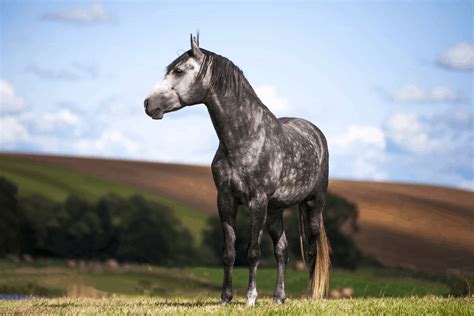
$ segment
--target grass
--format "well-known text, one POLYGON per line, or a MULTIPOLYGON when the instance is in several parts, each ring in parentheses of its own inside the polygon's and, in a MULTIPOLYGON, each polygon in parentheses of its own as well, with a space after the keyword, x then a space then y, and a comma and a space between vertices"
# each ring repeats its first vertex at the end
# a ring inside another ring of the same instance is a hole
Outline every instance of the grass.
POLYGON ((189 229, 195 238, 196 243, 199 244, 202 239, 202 232, 206 228, 208 215, 181 203, 176 202, 130 186, 122 185, 96 177, 83 174, 65 167, 55 166, 24 160, 7 157, 0 157, 0 175, 17 184, 19 191, 18 193, 20 197, 34 194, 39 194, 56 201, 63 201, 71 194, 75 194, 90 200, 95 201, 106 194, 111 193, 126 197, 135 194, 139 194, 150 200, 163 204, 170 208, 181 221, 185 227, 189 229))
POLYGON ((270 299, 257 300, 257 306, 252 308, 246 307, 244 299, 239 299, 229 305, 221 306, 216 298, 199 298, 195 299, 179 298, 167 299, 114 297, 112 298, 92 299, 88 298, 74 299, 63 298, 59 299, 37 299, 14 301, 7 301, 0 305, 0 314, 32 313, 37 314, 134 314, 185 315, 206 315, 210 314, 217 315, 472 315, 474 311, 474 300, 470 298, 451 298, 429 297, 350 299, 338 300, 308 301, 304 299, 288 300, 284 305, 273 305, 270 299))
POLYGON ((245 307, 245 300, 248 272, 246 267, 237 267, 234 272, 234 302, 228 306, 221 306, 219 302, 222 268, 191 267, 187 268, 170 268, 144 265, 122 266, 118 269, 111 269, 99 263, 87 263, 81 268, 68 269, 64 260, 43 260, 28 264, 24 263, 17 264, 4 260, 0 262, 0 293, 35 295, 52 298, 37 298, 25 300, 0 300, 0 314, 24 313, 29 314, 140 314, 203 315, 207 314, 224 315, 343 315, 351 314, 368 315, 390 314, 403 315, 472 315, 474 311, 473 298, 452 298, 446 297, 448 290, 444 283, 422 279, 410 276, 400 278, 394 271, 375 269, 363 269, 355 271, 333 270, 330 288, 335 289, 349 287, 354 290, 353 298, 348 299, 311 302, 304 299, 306 284, 306 273, 291 269, 287 270, 286 290, 288 297, 286 304, 279 306, 272 305, 271 300, 275 279, 275 268, 260 268, 258 274, 259 299, 255 308, 245 307))
MULTIPOLYGON (((207 267, 172 268, 145 265, 123 266, 117 270, 109 269, 101 263, 90 263, 82 268, 71 269, 66 267, 66 262, 59 260, 50 261, 46 260, 39 260, 32 264, 16 264, 3 260, 0 264, 0 293, 10 294, 36 295, 53 297, 58 296, 78 296, 76 292, 81 292, 83 296, 101 297, 115 295, 173 297, 177 296, 188 297, 203 296, 219 297, 222 278, 222 268, 218 267, 213 268, 207 267)), ((334 269, 331 274, 330 289, 339 289, 349 287, 353 289, 353 297, 403 297, 432 295, 445 296, 448 292, 448 287, 444 283, 409 277, 400 278, 396 275, 380 275, 380 269, 371 269, 367 268, 355 271, 349 271, 334 269)), ((307 281, 307 276, 305 272, 288 269, 285 286, 287 295, 295 298, 304 297, 307 281)), ((261 296, 272 297, 276 273, 274 268, 261 268, 258 272, 258 289, 261 296)), ((234 289, 236 297, 245 297, 248 275, 247 267, 236 267, 234 271, 234 289)))

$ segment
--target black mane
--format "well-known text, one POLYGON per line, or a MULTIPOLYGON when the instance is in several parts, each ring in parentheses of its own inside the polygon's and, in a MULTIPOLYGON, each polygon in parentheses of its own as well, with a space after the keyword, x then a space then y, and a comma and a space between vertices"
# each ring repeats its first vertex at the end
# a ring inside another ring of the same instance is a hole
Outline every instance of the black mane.
MULTIPOLYGON (((198 73, 197 80, 202 80, 207 72, 208 69, 211 65, 211 77, 210 86, 216 91, 225 93, 226 91, 233 90, 238 95, 240 94, 242 89, 244 89, 256 95, 254 91, 245 77, 242 70, 231 61, 225 57, 201 48, 200 50, 204 55, 204 59, 201 65, 201 67, 198 73)), ((192 50, 189 50, 180 56, 167 66, 166 71, 169 74, 176 66, 192 57, 192 50)))

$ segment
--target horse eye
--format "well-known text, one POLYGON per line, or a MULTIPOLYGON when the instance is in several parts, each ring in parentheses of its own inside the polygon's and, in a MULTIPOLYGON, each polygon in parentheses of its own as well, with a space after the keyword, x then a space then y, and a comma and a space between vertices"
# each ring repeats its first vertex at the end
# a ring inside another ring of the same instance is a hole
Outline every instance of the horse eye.
POLYGON ((176 74, 180 75, 184 73, 185 72, 181 69, 177 68, 174 70, 176 74))

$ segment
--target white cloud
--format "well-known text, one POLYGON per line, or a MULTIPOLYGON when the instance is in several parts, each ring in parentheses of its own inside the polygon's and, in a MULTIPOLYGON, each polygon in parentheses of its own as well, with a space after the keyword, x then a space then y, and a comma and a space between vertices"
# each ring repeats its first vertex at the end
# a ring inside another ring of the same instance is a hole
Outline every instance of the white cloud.
POLYGON ((149 118, 145 118, 146 124, 142 123, 142 127, 134 131, 141 143, 141 155, 149 159, 173 162, 210 164, 216 151, 218 138, 208 115, 199 115, 197 110, 196 114, 183 116, 184 113, 167 113, 162 121, 153 121, 149 118))
POLYGON ((30 64, 25 68, 26 72, 34 75, 42 79, 55 80, 64 80, 71 81, 85 79, 95 79, 98 75, 98 71, 96 66, 92 65, 85 65, 77 63, 72 63, 71 65, 56 69, 46 67, 35 64, 30 64))
POLYGON ((277 116, 282 115, 288 112, 289 108, 287 99, 279 95, 276 88, 270 85, 262 85, 255 88, 255 92, 262 102, 277 116))
POLYGON ((463 99, 448 87, 444 86, 436 86, 432 88, 430 96, 431 100, 437 102, 457 102, 462 100, 463 99))
POLYGON ((463 101, 465 99, 459 95, 450 88, 445 86, 440 85, 432 87, 432 90, 426 91, 414 84, 409 84, 404 86, 396 93, 392 97, 393 100, 397 102, 416 103, 425 103, 429 102, 434 103, 454 103, 463 101))
POLYGON ((184 109, 180 112, 165 114, 163 120, 153 120, 142 113, 125 117, 110 118, 110 122, 104 122, 98 135, 85 138, 74 137, 70 142, 72 142, 72 151, 80 155, 128 158, 172 162, 210 164, 217 148, 215 131, 208 116, 190 109, 184 109), (184 114, 187 112, 194 112, 197 114, 184 114))
POLYGON ((424 101, 426 98, 425 92, 417 86, 413 84, 410 84, 403 87, 393 96, 393 100, 399 102, 417 102, 424 101))
POLYGON ((385 158, 384 153, 386 142, 384 132, 379 128, 374 126, 360 125, 354 125, 349 127, 345 133, 335 137, 328 137, 328 141, 330 149, 331 163, 333 172, 332 176, 341 177, 351 177, 359 179, 363 179, 382 180, 387 178, 387 175, 382 167, 381 167, 385 158))
POLYGON ((79 116, 68 109, 62 109, 57 112, 45 112, 47 113, 28 112, 23 114, 19 117, 22 121, 31 122, 38 130, 43 131, 52 131, 58 128, 65 126, 76 126, 80 124, 81 120, 79 116))
POLYGON ((105 9, 101 4, 94 4, 87 8, 73 8, 68 10, 51 12, 44 14, 42 18, 46 20, 65 22, 72 23, 84 24, 105 23, 112 21, 112 17, 105 9))
POLYGON ((0 118, 0 147, 3 148, 7 145, 15 144, 15 143, 28 140, 30 136, 27 130, 21 123, 18 119, 12 116, 5 116, 0 118))
POLYGON ((340 146, 347 147, 351 146, 355 144, 363 144, 372 145, 377 148, 384 149, 385 147, 385 136, 383 132, 380 128, 372 126, 358 126, 354 125, 350 126, 346 133, 335 138, 334 143, 340 146))
POLYGON ((84 139, 73 142, 73 150, 79 154, 90 156, 108 156, 119 155, 123 157, 132 155, 137 153, 138 146, 136 142, 131 139, 118 130, 106 130, 98 138, 84 139))
POLYGON ((464 42, 457 45, 449 49, 440 55, 438 59, 438 63, 443 66, 449 68, 459 70, 474 70, 474 45, 464 42))
POLYGON ((24 107, 24 102, 22 98, 16 95, 13 85, 7 81, 0 79, 0 113, 18 111, 24 107))
POLYGON ((410 113, 397 113, 389 118, 387 122, 387 134, 390 139, 400 147, 416 153, 423 153, 430 152, 436 149, 441 145, 439 141, 435 139, 431 139, 429 136, 429 130, 419 119, 416 114, 410 113))

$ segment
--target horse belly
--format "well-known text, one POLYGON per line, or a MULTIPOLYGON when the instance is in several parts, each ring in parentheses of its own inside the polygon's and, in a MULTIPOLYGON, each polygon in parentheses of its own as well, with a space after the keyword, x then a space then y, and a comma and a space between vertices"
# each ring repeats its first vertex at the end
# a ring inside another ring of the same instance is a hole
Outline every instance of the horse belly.
POLYGON ((313 186, 310 180, 310 177, 306 176, 301 172, 299 175, 282 179, 278 187, 270 198, 269 203, 269 208, 284 208, 292 206, 298 204, 304 200, 310 195, 313 190, 313 186))

